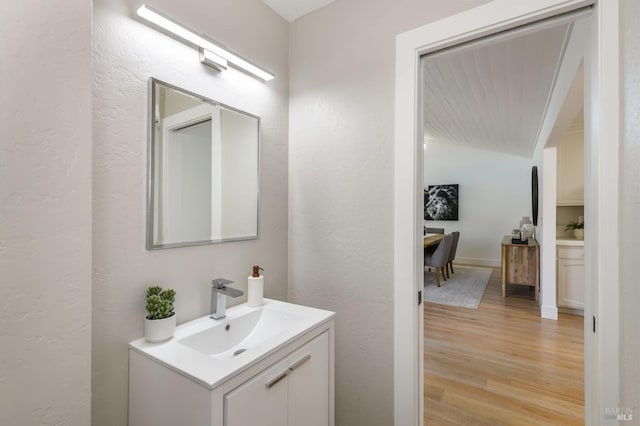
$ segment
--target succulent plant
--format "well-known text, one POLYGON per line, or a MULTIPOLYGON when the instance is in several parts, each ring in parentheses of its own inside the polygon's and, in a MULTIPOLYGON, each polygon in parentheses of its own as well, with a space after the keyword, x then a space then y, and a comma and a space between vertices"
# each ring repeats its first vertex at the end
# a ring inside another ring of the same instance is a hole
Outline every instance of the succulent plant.
POLYGON ((172 289, 163 290, 160 286, 152 286, 147 289, 146 296, 146 308, 149 313, 146 319, 161 319, 169 317, 174 314, 174 305, 176 292, 172 289))

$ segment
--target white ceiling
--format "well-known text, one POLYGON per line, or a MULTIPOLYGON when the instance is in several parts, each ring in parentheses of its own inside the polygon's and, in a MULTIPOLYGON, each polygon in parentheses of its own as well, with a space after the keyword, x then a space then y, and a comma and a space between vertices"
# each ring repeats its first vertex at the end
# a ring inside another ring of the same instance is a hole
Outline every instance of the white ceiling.
POLYGON ((423 102, 425 139, 436 140, 532 158, 540 126, 543 120, 565 45, 571 30, 571 23, 560 26, 481 46, 424 57, 421 64, 423 73, 423 102))
POLYGON ((336 0, 261 0, 265 3, 286 20, 292 22, 303 16, 323 7, 331 3, 336 0))

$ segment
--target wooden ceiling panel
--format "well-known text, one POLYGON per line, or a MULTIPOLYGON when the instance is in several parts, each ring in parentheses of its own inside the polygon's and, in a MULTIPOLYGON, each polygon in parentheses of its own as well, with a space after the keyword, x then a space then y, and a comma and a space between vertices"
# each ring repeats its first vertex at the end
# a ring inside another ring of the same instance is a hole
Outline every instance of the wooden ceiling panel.
POLYGON ((423 83, 422 92, 425 138, 528 157, 532 157, 539 131, 571 28, 571 23, 482 46, 422 57, 421 63, 423 83))

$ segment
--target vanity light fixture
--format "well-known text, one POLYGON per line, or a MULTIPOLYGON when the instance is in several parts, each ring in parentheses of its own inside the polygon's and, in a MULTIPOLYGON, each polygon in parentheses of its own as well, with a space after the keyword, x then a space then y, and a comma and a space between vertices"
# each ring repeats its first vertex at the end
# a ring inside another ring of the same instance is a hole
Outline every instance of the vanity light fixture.
POLYGON ((205 54, 201 52, 201 62, 208 64, 215 64, 213 68, 222 69, 226 69, 226 62, 238 68, 254 75, 265 81, 273 80, 275 75, 230 52, 213 42, 203 36, 199 35, 168 17, 144 4, 137 11, 138 16, 158 26, 171 33, 177 37, 204 50, 205 54), (212 55, 217 56, 219 59, 212 59, 212 55))
POLYGON ((218 55, 215 54, 203 48, 200 48, 200 62, 219 71, 227 70, 227 60, 218 55))

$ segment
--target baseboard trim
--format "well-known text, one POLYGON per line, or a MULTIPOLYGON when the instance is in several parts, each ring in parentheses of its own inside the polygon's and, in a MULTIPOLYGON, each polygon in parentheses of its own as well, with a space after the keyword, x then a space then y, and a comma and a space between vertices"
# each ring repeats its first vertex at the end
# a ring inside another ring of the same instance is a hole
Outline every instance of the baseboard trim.
POLYGON ((501 259, 487 259, 475 258, 461 257, 457 257, 454 261, 454 265, 458 263, 466 265, 473 265, 491 267, 501 267, 501 259))
POLYGON ((558 312, 561 313, 569 314, 573 315, 582 316, 584 317, 584 310, 580 309, 568 308, 558 307, 558 312))
POLYGON ((543 305, 541 308, 541 317, 547 319, 558 320, 558 309, 556 306, 548 305, 543 305))

